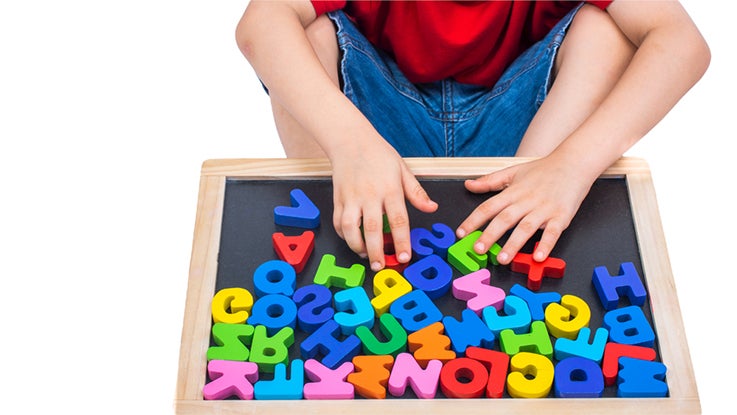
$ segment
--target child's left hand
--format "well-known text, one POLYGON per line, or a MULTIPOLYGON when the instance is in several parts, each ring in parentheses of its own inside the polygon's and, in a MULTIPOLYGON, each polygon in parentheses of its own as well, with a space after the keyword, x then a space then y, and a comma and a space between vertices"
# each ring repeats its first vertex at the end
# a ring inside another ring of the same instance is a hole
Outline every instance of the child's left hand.
POLYGON ((542 262, 550 253, 563 232, 568 226, 596 178, 585 174, 575 168, 575 164, 557 160, 552 155, 506 168, 473 180, 466 180, 465 187, 470 191, 476 193, 501 191, 479 205, 458 227, 457 234, 460 238, 488 224, 474 246, 474 250, 480 254, 485 252, 509 230, 514 229, 497 256, 498 263, 507 265, 534 233, 543 228, 543 233, 532 258, 542 262))

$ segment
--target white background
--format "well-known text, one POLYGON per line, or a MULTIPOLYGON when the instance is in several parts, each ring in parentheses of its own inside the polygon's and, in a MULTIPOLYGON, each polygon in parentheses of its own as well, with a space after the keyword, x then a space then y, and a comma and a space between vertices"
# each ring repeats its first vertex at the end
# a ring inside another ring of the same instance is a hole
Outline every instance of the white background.
MULTIPOLYGON (((15 405, 14 413, 52 412, 65 408, 76 413, 172 414, 180 339, 201 163, 209 158, 283 157, 264 92, 234 43, 234 29, 247 0, 1 1, 0 8, 0 318, 1 406, 15 405)), ((735 3, 688 0, 684 4, 712 46, 713 60, 707 75, 650 134, 627 154, 646 158, 652 171, 704 413, 717 413, 733 396, 734 344, 724 337, 735 327, 735 203, 727 197, 735 194, 735 66, 735 3)))

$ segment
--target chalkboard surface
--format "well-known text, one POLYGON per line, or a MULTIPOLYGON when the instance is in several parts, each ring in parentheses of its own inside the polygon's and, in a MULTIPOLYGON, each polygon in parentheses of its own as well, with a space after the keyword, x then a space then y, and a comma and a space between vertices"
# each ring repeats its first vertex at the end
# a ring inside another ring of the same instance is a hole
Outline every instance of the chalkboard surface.
MULTIPOLYGON (((217 274, 215 291, 229 287, 243 287, 253 292, 253 274, 258 266, 269 260, 278 259, 272 245, 272 234, 279 231, 287 235, 300 235, 305 229, 276 225, 274 219, 274 207, 290 205, 290 190, 299 188, 314 202, 321 212, 320 226, 315 230, 315 248, 303 271, 297 277, 297 286, 311 284, 322 255, 331 254, 336 257, 336 265, 346 267, 359 263, 366 266, 365 290, 373 298, 372 282, 374 273, 369 269, 367 261, 354 254, 336 234, 332 225, 332 184, 330 178, 302 178, 286 180, 270 180, 230 179, 226 181, 217 274)), ((573 294, 585 300, 591 308, 592 317, 589 326, 593 330, 602 326, 603 308, 592 283, 592 275, 595 267, 606 266, 612 275, 618 274, 620 263, 632 262, 646 285, 625 178, 612 177, 597 180, 569 227, 564 233, 551 255, 566 261, 565 276, 561 279, 543 279, 541 291, 555 291, 561 294, 573 294)), ((435 223, 443 223, 455 229, 470 212, 490 195, 476 195, 465 190, 461 179, 423 179, 422 184, 433 199, 439 202, 438 212, 427 214, 409 208, 411 228, 430 228, 435 223)), ((526 275, 512 272, 508 266, 493 266, 490 262, 491 284, 507 291, 515 284, 526 285, 526 275)), ((449 292, 435 302, 444 314, 458 318, 466 303, 456 299, 449 292)), ((295 343, 291 348, 291 358, 299 358, 299 342, 305 338, 305 333, 295 332, 295 343)), ((521 251, 530 253, 539 235, 538 233, 521 251)), ((642 308, 653 327, 649 300, 642 308)), ((614 387, 608 387, 603 396, 615 396, 614 387)), ((454 279, 462 275, 454 269, 454 279)), ((629 305, 625 298, 620 305, 629 305)), ((378 323, 373 329, 378 334, 378 323)), ((412 397, 411 390, 405 397, 412 397)))

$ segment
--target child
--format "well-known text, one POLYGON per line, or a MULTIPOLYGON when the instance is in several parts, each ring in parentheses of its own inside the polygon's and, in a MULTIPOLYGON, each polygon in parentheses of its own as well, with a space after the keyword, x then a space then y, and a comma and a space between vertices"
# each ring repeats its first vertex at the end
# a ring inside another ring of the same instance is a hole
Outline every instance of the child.
POLYGON ((455 230, 459 238, 484 227, 473 249, 481 253, 510 231, 496 260, 506 265, 537 230, 543 230, 533 258, 544 261, 568 225, 597 177, 660 121, 675 104, 702 76, 711 60, 708 46, 682 6, 677 1, 505 2, 443 1, 433 2, 253 1, 249 4, 236 30, 237 43, 270 94, 278 134, 288 157, 328 157, 333 170, 334 198, 334 226, 338 235, 376 271, 384 268, 382 214, 388 219, 398 260, 405 263, 411 259, 410 228, 405 200, 424 213, 438 209, 405 164, 402 157, 531 156, 532 160, 464 183, 474 193, 501 191, 480 204, 455 230))

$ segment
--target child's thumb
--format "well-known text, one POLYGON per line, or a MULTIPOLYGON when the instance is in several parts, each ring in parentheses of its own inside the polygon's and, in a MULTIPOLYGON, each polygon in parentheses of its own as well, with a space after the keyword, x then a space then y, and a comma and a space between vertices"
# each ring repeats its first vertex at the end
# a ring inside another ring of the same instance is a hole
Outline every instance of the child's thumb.
POLYGON ((432 200, 418 180, 410 173, 403 175, 403 186, 406 199, 410 202, 410 204, 419 210, 426 213, 431 213, 438 209, 438 204, 432 200))

